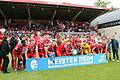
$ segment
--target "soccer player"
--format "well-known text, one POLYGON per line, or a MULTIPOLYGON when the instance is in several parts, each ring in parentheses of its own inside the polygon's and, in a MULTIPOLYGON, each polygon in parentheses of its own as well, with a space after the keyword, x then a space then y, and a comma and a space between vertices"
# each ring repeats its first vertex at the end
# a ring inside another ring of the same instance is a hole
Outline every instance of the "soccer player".
POLYGON ((65 50, 65 46, 66 42, 64 37, 62 35, 62 38, 61 38, 59 43, 56 49, 56 55, 59 56, 66 56, 65 50))
POLYGON ((38 46, 38 54, 40 58, 42 58, 46 57, 45 54, 45 50, 44 46, 45 48, 44 42, 40 42, 37 46, 38 46))
POLYGON ((91 52, 90 46, 87 42, 87 40, 84 40, 82 45, 83 53, 84 54, 90 54, 91 52))
POLYGON ((98 45, 95 40, 92 39, 91 42, 90 46, 91 48, 91 53, 94 54, 98 54, 98 45))
POLYGON ((23 64, 22 59, 23 47, 26 45, 21 44, 17 44, 15 48, 14 48, 12 52, 14 57, 13 58, 13 67, 16 72, 17 68, 19 70, 21 70, 22 66, 22 62, 23 64), (16 63, 18 63, 18 67, 16 64, 16 63), (17 61, 18 58, 18 62, 17 61))
POLYGON ((45 50, 48 56, 51 60, 52 61, 54 62, 55 58, 55 51, 57 46, 56 42, 52 42, 48 44, 45 48, 45 50))
POLYGON ((31 40, 28 46, 27 47, 25 54, 26 60, 28 60, 30 58, 39 58, 38 52, 38 48, 37 45, 36 45, 34 40, 31 40))
POLYGON ((78 54, 81 55, 83 54, 82 46, 82 42, 78 42, 77 47, 78 54))
POLYGON ((107 49, 108 45, 107 41, 108 43, 107 39, 108 41, 107 37, 103 37, 102 42, 103 49, 102 53, 105 53, 106 55, 106 60, 108 60, 108 53, 107 51, 108 47, 107 49))
POLYGON ((72 45, 70 41, 69 41, 65 44, 66 54, 67 56, 71 56, 72 54, 72 45))

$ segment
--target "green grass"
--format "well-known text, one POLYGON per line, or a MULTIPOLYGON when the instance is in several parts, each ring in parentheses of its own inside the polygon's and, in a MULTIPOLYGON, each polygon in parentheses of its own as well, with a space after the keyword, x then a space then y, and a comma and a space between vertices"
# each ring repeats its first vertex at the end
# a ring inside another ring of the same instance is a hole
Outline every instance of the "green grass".
POLYGON ((30 73, 23 71, 15 72, 11 70, 11 68, 8 69, 8 71, 12 72, 9 74, 3 74, 0 70, 0 80, 120 80, 120 62, 112 62, 111 60, 111 62, 104 64, 95 65, 83 66, 74 67, 61 69, 54 70, 38 71, 30 72, 30 73))
MULTIPOLYGON (((42 71, 30 72, 30 73, 22 71, 15 73, 17 72, 11 71, 11 73, 9 74, 2 74, 4 73, 0 72, 0 80, 120 80, 120 61, 119 63, 115 62, 110 62, 106 64, 92 65, 86 66, 82 66, 76 67, 61 69, 56 70, 42 71)), ((10 71, 10 68, 9 69, 10 71)))

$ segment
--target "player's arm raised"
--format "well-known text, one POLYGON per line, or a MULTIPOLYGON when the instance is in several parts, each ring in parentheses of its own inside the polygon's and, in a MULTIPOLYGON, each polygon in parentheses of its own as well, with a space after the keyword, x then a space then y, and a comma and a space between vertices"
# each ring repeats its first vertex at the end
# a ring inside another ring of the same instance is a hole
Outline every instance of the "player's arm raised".
POLYGON ((36 51, 35 49, 36 53, 37 58, 39 58, 38 50, 38 46, 36 46, 36 51))

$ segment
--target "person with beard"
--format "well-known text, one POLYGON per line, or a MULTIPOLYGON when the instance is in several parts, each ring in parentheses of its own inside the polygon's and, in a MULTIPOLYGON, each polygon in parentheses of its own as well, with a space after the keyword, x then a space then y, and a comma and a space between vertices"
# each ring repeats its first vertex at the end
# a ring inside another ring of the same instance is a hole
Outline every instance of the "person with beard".
POLYGON ((119 61, 119 57, 118 52, 119 46, 118 39, 117 41, 113 35, 113 38, 111 40, 112 49, 113 53, 113 60, 114 62, 116 58, 118 63, 119 61))
POLYGON ((9 58, 8 55, 11 49, 10 45, 9 45, 11 38, 10 34, 9 36, 8 34, 4 39, 1 46, 2 57, 3 61, 2 68, 3 73, 9 73, 7 70, 9 62, 9 58))

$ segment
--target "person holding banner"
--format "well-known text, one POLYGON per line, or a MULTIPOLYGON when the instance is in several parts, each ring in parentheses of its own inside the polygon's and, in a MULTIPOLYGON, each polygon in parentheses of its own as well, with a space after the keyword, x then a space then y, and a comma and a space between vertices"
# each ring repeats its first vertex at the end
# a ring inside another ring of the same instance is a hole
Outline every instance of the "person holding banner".
POLYGON ((48 44, 45 48, 45 50, 48 56, 48 58, 50 58, 51 62, 52 60, 54 64, 55 56, 55 50, 57 46, 56 42, 52 42, 48 44))

